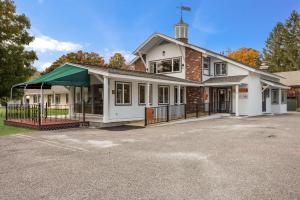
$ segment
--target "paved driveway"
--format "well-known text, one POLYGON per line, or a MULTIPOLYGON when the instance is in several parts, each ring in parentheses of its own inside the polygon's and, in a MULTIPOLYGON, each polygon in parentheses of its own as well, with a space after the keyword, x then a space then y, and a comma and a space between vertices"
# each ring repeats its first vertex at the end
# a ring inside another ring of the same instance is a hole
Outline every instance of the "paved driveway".
POLYGON ((74 129, 0 137, 0 199, 168 199, 173 200, 180 199, 300 199, 300 114, 292 114, 270 117, 242 118, 243 119, 228 118, 169 125, 165 126, 132 129, 131 127, 107 130, 87 129, 74 129))

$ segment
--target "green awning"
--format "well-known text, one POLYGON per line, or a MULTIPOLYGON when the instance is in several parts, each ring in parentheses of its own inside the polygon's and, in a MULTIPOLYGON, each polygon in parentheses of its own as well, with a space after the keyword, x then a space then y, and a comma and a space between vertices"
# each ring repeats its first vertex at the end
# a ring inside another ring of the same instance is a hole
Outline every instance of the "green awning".
POLYGON ((86 87, 90 85, 90 77, 87 69, 85 69, 77 67, 67 64, 64 65, 36 79, 32 80, 19 84, 16 85, 15 88, 20 88, 33 89, 37 89, 42 87, 46 89, 47 88, 51 88, 52 85, 71 86, 81 86, 86 87))

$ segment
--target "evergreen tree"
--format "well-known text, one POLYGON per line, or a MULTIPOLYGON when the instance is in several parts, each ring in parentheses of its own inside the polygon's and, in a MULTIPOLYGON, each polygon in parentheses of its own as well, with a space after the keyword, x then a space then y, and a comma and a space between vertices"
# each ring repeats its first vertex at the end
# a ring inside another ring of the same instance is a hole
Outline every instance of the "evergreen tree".
POLYGON ((269 67, 269 72, 275 72, 296 70, 300 70, 300 15, 295 11, 293 11, 290 16, 288 20, 284 23, 278 23, 269 35, 268 39, 267 39, 265 48, 263 50, 264 60, 269 67))

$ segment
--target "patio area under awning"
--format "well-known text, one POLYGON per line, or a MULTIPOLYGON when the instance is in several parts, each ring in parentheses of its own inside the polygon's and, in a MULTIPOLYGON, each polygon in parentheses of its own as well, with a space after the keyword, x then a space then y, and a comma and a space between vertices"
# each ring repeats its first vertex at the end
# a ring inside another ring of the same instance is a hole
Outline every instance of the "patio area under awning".
POLYGON ((36 79, 21 83, 13 86, 13 88, 32 89, 50 89, 52 85, 71 86, 75 86, 79 87, 81 86, 85 87, 89 86, 90 82, 90 77, 87 69, 80 68, 72 65, 66 64, 36 79))

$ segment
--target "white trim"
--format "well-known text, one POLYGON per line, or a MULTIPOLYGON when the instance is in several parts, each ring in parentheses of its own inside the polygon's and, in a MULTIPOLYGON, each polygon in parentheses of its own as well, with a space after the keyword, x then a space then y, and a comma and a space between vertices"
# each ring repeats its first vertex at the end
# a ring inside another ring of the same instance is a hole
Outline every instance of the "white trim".
POLYGON ((237 65, 237 66, 247 70, 255 73, 264 75, 275 78, 281 78, 281 76, 274 74, 269 73, 257 70, 253 68, 243 64, 227 58, 226 57, 212 51, 208 50, 186 43, 180 41, 165 35, 158 33, 154 33, 133 52, 136 56, 137 52, 139 52, 141 48, 145 46, 150 40, 156 37, 160 37, 166 40, 177 44, 186 47, 191 48, 195 50, 217 58, 221 60, 225 61, 229 63, 237 65))
POLYGON ((138 54, 143 63, 145 67, 146 69, 147 67, 146 63, 141 53, 139 51, 138 54))
POLYGON ((273 87, 285 89, 290 89, 290 87, 277 84, 269 81, 263 80, 261 80, 261 82, 271 86, 273 87))

